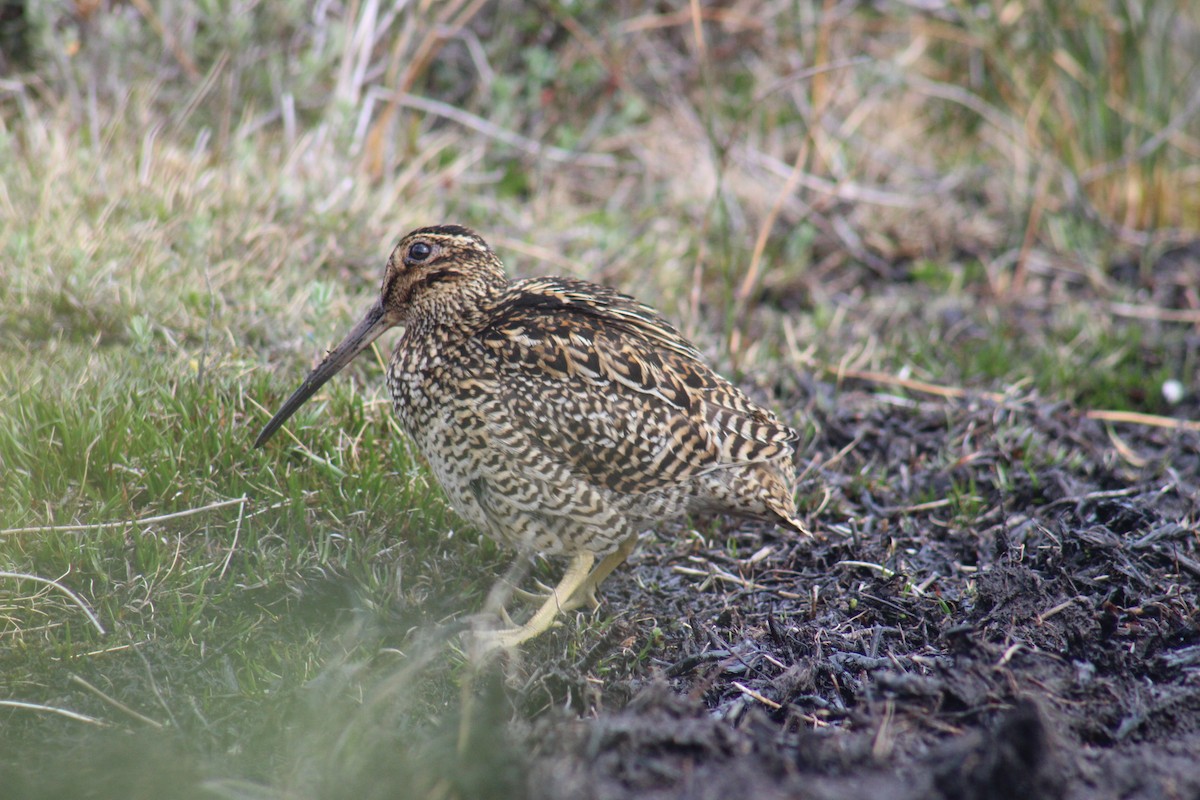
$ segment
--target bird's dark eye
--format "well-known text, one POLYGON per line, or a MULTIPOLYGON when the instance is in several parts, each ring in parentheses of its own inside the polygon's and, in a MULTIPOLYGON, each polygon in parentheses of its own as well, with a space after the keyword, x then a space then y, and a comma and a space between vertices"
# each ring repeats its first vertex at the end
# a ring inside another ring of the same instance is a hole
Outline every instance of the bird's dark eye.
POLYGON ((409 247, 407 256, 409 260, 419 262, 426 260, 433 253, 433 248, 427 242, 419 241, 409 247))

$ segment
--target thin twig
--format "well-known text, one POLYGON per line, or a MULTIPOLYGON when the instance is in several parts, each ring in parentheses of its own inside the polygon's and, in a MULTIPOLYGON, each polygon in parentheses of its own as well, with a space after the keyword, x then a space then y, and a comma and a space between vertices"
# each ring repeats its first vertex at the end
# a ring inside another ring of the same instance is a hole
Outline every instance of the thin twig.
POLYGON ((702 17, 700 11, 700 5, 698 0, 690 0, 689 5, 689 10, 691 18, 693 31, 693 38, 695 42, 699 59, 703 62, 707 59, 707 49, 703 31, 702 17))
POLYGON ((736 292, 735 296, 739 311, 738 318, 744 314, 751 293, 757 284, 762 259, 768 240, 785 202, 796 190, 805 165, 809 157, 809 146, 811 141, 807 136, 800 146, 790 172, 762 223, 759 228, 748 268, 736 292))
POLYGON ((221 501, 199 507, 152 517, 114 522, 89 524, 79 524, 52 526, 40 526, 0 530, 0 536, 35 533, 68 532, 81 532, 122 528, 134 525, 143 526, 194 515, 238 504, 245 504, 249 498, 244 495, 236 499, 221 501))
MULTIPOLYGON (((869 204, 895 208, 907 209, 916 207, 922 198, 917 193, 905 194, 846 180, 833 181, 801 170, 794 179, 798 185, 820 195, 844 202, 869 204)), ((733 147, 733 152, 743 164, 765 170, 785 180, 791 179, 792 166, 770 155, 744 145, 733 147)))
POLYGON ((133 646, 133 651, 142 662, 145 670, 152 690, 157 700, 171 722, 172 727, 179 729, 180 725, 167 702, 159 686, 158 682, 155 678, 153 670, 148 659, 140 646, 133 646))
MULTIPOLYGON (((284 425, 279 429, 290 438, 301 452, 305 456, 315 463, 328 469, 338 478, 342 479, 347 477, 347 473, 329 460, 318 455, 305 445, 291 430, 288 426, 284 425)), ((246 398, 265 415, 269 416, 270 412, 260 404, 252 398, 246 398)))
MULTIPOLYGON (((468 5, 465 0, 454 0, 442 4, 433 25, 428 28, 419 24, 407 24, 397 38, 390 54, 384 82, 385 86, 394 87, 401 93, 409 91, 432 62, 448 40, 459 33, 486 3, 486 0, 475 0, 468 5), (414 37, 419 39, 413 53, 409 53, 414 37), (405 71, 399 72, 403 63, 405 71)), ((366 167, 369 175, 377 179, 382 175, 384 146, 399 106, 394 98, 368 131, 363 147, 366 167)), ((373 98, 373 92, 368 90, 368 101, 373 98)), ((425 3, 421 10, 427 10, 431 4, 425 3)))
POLYGON ((7 578, 22 579, 44 584, 57 589, 67 595, 85 614, 100 634, 104 636, 107 632, 97 617, 82 599, 72 590, 55 580, 31 574, 4 571, 0 571, 0 578, 7 578))
MULTIPOLYGON (((248 519, 254 518, 275 510, 291 505, 292 501, 290 498, 279 501, 260 509, 251 512, 244 517, 248 519)), ((307 501, 316 495, 317 491, 306 490, 302 492, 302 500, 307 501)))
POLYGON ((829 470, 855 449, 862 441, 865 436, 865 432, 860 431, 856 437, 827 461, 820 463, 815 459, 808 465, 797 480, 798 483, 803 480, 815 469, 819 467, 829 470))
POLYGON ((647 14, 623 21, 617 27, 617 33, 624 35, 665 28, 682 26, 691 23, 698 12, 703 20, 713 21, 735 30, 760 30, 764 25, 760 16, 742 14, 732 10, 716 8, 702 8, 697 11, 692 7, 664 14, 647 14))
POLYGON ((774 93, 795 82, 804 81, 819 75, 856 66, 872 63, 876 60, 868 56, 856 56, 848 58, 835 60, 817 65, 796 70, 773 81, 755 95, 753 103, 758 104, 774 93))
POLYGON ((952 502, 950 498, 942 498, 942 499, 927 502, 904 506, 898 506, 885 508, 884 511, 889 514, 899 514, 903 515, 919 513, 949 506, 952 502))

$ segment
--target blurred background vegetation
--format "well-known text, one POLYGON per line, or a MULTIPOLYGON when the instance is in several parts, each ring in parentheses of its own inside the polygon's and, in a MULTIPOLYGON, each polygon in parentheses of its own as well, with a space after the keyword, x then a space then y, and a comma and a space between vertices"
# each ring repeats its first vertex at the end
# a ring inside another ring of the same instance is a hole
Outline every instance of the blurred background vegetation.
MULTIPOLYGON (((1084 289, 1121 302, 1195 311, 1195 284, 1152 280, 1164 256, 1189 259, 1200 222, 1200 14, 1192 2, 753 2, 645 7, 637 3, 441 3, 79 2, 5 5, 2 111, 6 223, 1 243, 16 278, 0 289, 7 332, 26 343, 62 331, 77 339, 112 336, 148 341, 216 333, 265 357, 299 331, 259 312, 281 292, 318 326, 336 312, 344 291, 360 298, 394 237, 418 224, 451 218, 483 229, 517 272, 573 272, 640 292, 695 333, 714 330, 739 368, 750 341, 773 336, 747 320, 747 308, 830 311, 854 306, 862 295, 917 281, 935 301, 954 288, 988 301, 1054 302, 1084 289)), ((1014 343, 949 370, 956 358, 910 342, 911 359, 874 346, 861 363, 893 371, 915 367, 952 382, 1004 378, 1009 364, 1035 355, 1014 343)), ((1102 405, 1158 402, 1158 396, 1120 397, 1086 379, 1081 390, 1038 369, 1038 387, 1102 405)), ((837 362, 844 356, 843 336, 796 321, 802 349, 837 362)))
MULTIPOLYGON (((424 624, 475 608, 506 557, 487 543, 463 537, 390 421, 376 352, 296 419, 292 449, 255 454, 248 447, 258 426, 373 293, 391 243, 414 226, 451 220, 477 227, 518 275, 571 274, 614 285, 656 305, 696 340, 719 368, 779 406, 798 428, 814 425, 804 408, 835 401, 812 380, 877 375, 992 392, 1025 392, 1090 408, 1199 417, 1200 277, 1200 7, 1192 0, 968 0, 603 2, 148 0, 5 3, 0 6, 0 571, 62 578, 118 633, 98 634, 66 594, 14 577, 0 584, 0 695, 134 722, 99 696, 114 697, 189 735, 196 750, 233 759, 229 773, 286 785, 319 747, 285 731, 289 714, 332 720, 330 707, 276 709, 274 699, 322 677, 353 698, 365 679, 350 653, 398 644, 360 620, 335 646, 317 636, 307 599, 328 575, 348 576, 352 605, 424 624)), ((44 714, 12 711, 9 742, 48 736, 44 714)), ((437 682, 409 722, 457 696, 437 682)), ((362 718, 330 726, 344 755, 362 718)), ((402 696, 392 677, 372 685, 378 699, 402 696)), ((333 791, 346 772, 320 773, 333 791)), ((451 791, 431 777, 428 795, 451 791)), ((179 770, 210 774, 186 758, 179 770)))

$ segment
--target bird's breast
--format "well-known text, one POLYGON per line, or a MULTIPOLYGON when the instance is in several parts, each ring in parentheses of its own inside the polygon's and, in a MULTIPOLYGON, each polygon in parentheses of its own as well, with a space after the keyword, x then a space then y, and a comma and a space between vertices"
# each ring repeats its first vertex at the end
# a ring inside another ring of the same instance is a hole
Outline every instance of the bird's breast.
POLYGON ((496 393, 494 382, 487 380, 490 371, 470 344, 437 342, 402 339, 393 354, 387 372, 387 382, 396 415, 402 427, 424 452, 431 436, 464 415, 473 413, 476 407, 487 395, 496 393))

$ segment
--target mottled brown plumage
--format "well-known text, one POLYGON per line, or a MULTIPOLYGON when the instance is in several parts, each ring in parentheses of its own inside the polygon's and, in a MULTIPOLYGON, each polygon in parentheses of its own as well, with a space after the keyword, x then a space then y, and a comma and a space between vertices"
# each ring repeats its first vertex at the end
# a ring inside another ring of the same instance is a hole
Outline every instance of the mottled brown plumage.
POLYGON ((638 533, 668 519, 691 513, 720 512, 763 518, 800 532, 791 491, 796 434, 705 365, 697 350, 654 310, 608 288, 559 277, 509 281, 498 258, 478 234, 456 225, 414 230, 397 245, 388 261, 379 298, 356 328, 310 375, 263 430, 255 444, 262 445, 310 395, 384 331, 399 324, 406 328, 388 364, 387 381, 400 423, 424 456, 456 511, 490 536, 519 550, 573 556, 564 579, 527 625, 493 634, 488 644, 514 645, 548 628, 557 612, 592 601, 595 588, 629 554, 638 533), (593 571, 595 556, 606 556, 593 571))

